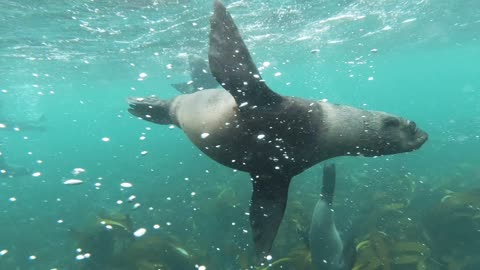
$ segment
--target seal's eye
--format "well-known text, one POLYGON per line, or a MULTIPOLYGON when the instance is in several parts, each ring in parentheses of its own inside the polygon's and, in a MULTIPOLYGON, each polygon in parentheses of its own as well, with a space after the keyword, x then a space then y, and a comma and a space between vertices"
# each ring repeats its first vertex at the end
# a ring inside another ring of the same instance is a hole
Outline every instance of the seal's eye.
POLYGON ((392 117, 387 117, 389 118, 384 119, 384 127, 398 127, 400 124, 400 120, 396 118, 392 117))
POLYGON ((417 131, 416 123, 414 121, 410 121, 409 123, 409 127, 412 132, 413 133, 417 131))

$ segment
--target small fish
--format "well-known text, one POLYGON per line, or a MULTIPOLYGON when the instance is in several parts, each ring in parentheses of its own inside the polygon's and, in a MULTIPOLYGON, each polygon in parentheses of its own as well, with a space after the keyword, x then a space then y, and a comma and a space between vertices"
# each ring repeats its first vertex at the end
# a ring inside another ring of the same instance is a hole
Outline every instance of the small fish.
POLYGON ((69 179, 63 182, 65 183, 63 184, 68 185, 78 185, 83 183, 83 181, 78 179, 69 179))

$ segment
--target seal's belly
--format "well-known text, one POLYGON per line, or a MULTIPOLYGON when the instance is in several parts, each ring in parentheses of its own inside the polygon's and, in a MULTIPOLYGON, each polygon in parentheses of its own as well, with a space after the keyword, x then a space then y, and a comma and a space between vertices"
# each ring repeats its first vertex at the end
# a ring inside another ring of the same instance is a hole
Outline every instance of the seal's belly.
POLYGON ((249 116, 244 114, 239 115, 237 105, 228 92, 219 90, 205 90, 189 95, 182 96, 181 104, 175 112, 178 123, 192 142, 203 152, 211 158, 224 165, 232 168, 248 172, 259 171, 272 171, 297 173, 316 163, 304 154, 311 153, 316 144, 312 137, 315 131, 307 128, 295 129, 296 124, 287 113, 283 115, 277 111, 256 111, 254 115, 249 116))
POLYGON ((256 171, 276 171, 281 172, 282 170, 291 171, 293 167, 298 167, 299 163, 303 162, 302 168, 307 163, 302 160, 301 154, 304 149, 293 146, 291 142, 287 141, 280 142, 275 140, 271 134, 262 129, 251 129, 245 130, 241 128, 242 122, 232 121, 231 125, 218 130, 203 133, 197 132, 185 132, 191 141, 203 152, 211 158, 220 163, 231 168, 243 171, 251 172, 256 171))

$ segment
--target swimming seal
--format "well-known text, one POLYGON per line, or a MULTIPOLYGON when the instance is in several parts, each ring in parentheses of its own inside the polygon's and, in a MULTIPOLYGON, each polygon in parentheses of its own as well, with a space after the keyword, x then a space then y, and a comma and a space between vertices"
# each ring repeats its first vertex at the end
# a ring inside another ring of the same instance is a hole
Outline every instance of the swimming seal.
MULTIPOLYGON (((315 270, 347 270, 352 268, 355 258, 354 253, 351 249, 353 244, 348 241, 345 244, 342 240, 336 226, 333 208, 333 199, 336 181, 336 173, 334 164, 324 165, 323 176, 323 184, 320 197, 315 206, 312 217, 309 233, 309 245, 311 253, 312 263, 315 270)), ((348 240, 353 240, 349 238, 348 240)))
POLYGON ((1 152, 0 153, 0 178, 10 178, 18 176, 23 176, 27 175, 31 173, 28 169, 9 164, 5 159, 5 158, 1 152))
POLYGON ((292 178, 315 164, 333 157, 349 155, 377 156, 411 151, 417 149, 429 138, 425 132, 417 128, 414 122, 382 112, 364 110, 351 107, 293 97, 282 96, 270 89, 262 78, 231 16, 221 2, 217 0, 214 3, 214 12, 210 21, 211 29, 209 37, 209 67, 212 74, 224 89, 209 89, 177 96, 171 100, 163 100, 155 97, 139 98, 129 97, 130 113, 150 122, 167 125, 173 124, 181 128, 192 142, 209 157, 224 165, 250 174, 253 186, 250 208, 250 218, 256 253, 260 257, 269 253, 285 211, 289 185, 292 178))

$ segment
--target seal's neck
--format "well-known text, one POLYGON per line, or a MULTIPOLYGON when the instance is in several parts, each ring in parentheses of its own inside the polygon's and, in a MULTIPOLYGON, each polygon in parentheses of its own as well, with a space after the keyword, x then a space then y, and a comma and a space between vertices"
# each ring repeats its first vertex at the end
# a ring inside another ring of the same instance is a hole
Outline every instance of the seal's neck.
POLYGON ((325 149, 326 158, 330 158, 338 156, 355 155, 360 155, 363 149, 367 148, 371 142, 372 137, 376 136, 377 132, 376 122, 375 120, 376 116, 374 112, 343 105, 339 105, 322 102, 321 105, 326 132, 326 136, 323 137, 325 149))

